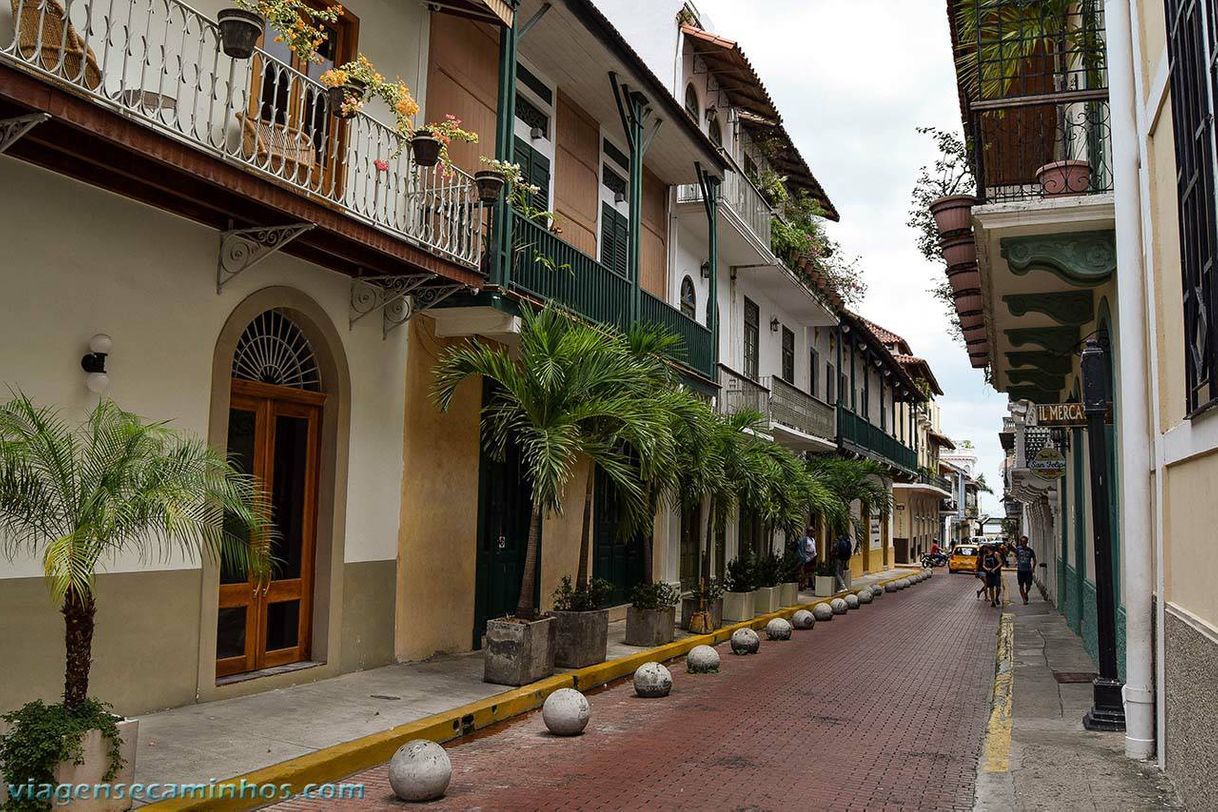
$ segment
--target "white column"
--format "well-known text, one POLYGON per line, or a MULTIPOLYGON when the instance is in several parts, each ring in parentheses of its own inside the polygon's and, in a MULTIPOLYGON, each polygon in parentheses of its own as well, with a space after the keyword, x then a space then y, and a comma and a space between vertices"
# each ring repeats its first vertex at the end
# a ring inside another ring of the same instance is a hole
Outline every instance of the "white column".
POLYGON ((1125 709, 1127 757, 1149 759, 1155 752, 1152 621, 1153 555, 1151 531, 1150 452, 1152 439, 1150 434, 1146 321, 1141 224, 1141 200, 1131 13, 1128 0, 1105 0, 1109 73, 1117 256, 1118 336, 1119 368, 1116 367, 1121 469, 1120 527, 1124 548, 1122 581, 1127 612, 1125 709))

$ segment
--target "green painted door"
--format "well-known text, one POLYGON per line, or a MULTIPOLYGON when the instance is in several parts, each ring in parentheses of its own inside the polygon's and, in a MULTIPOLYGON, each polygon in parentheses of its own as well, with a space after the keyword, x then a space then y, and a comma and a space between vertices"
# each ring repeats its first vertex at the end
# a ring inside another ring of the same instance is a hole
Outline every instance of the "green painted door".
POLYGON ((701 574, 700 563, 699 526, 700 510, 696 507, 683 506, 681 513, 680 561, 679 573, 682 589, 690 589, 696 586, 701 574))
POLYGON ((630 537, 621 531, 619 500, 606 475, 598 469, 596 474, 594 504, 595 508, 593 564, 593 577, 606 580, 613 586, 612 603, 619 604, 627 602, 634 587, 644 581, 643 552, 644 537, 641 533, 630 537))
POLYGON ((524 475, 520 452, 515 446, 509 446, 505 460, 495 461, 483 450, 480 460, 480 483, 478 549, 476 571, 475 620, 473 631, 473 648, 480 649, 487 620, 511 614, 516 608, 520 595, 532 503, 529 483, 524 475))

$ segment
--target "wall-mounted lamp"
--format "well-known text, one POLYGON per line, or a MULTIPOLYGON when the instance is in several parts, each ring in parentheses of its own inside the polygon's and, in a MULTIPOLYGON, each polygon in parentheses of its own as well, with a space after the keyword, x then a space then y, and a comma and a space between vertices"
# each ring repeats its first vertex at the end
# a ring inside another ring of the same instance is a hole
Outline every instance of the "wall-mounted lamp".
POLYGON ((620 204, 626 202, 626 196, 625 192, 621 191, 616 191, 614 197, 615 203, 620 204))
POLYGON ((707 261, 702 263, 700 267, 701 273, 702 278, 709 279, 711 275, 711 266, 709 261, 707 261))
POLYGON ((780 327, 780 323, 778 318, 774 317, 770 322, 770 326, 771 332, 778 332, 780 327))
POLYGON ((544 130, 540 127, 535 126, 530 129, 530 138, 535 141, 540 140, 545 136, 544 130))
POLYGON ((90 351, 81 358, 81 367, 86 373, 86 387, 92 392, 100 394, 108 388, 109 378, 106 369, 106 360, 112 348, 112 340, 107 334, 97 334, 91 338, 88 345, 90 351))

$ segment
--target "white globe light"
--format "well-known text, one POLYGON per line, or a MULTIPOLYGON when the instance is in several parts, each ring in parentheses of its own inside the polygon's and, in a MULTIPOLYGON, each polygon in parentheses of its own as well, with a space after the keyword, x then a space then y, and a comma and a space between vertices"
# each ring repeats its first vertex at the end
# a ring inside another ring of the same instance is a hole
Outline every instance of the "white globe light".
POLYGON ((106 334, 96 334, 90 339, 89 344, 90 352, 98 354, 110 354, 113 344, 111 337, 106 334))
POLYGON ((98 394, 104 393, 109 388, 109 376, 105 373, 87 373, 85 383, 89 391, 98 394))

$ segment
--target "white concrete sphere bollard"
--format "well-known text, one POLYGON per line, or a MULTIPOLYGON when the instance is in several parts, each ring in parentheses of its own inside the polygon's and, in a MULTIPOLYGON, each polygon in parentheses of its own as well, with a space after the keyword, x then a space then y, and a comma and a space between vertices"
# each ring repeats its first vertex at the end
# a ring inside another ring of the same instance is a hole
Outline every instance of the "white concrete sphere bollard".
POLYGON ((743 628, 736 631, 731 635, 730 644, 733 653, 737 655, 748 655, 757 653, 760 646, 760 639, 756 632, 750 628, 743 628))
POLYGON ((792 624, 795 629, 800 630, 809 630, 813 628, 816 621, 815 615, 810 611, 806 609, 801 609, 796 611, 792 618, 792 624))
POLYGON ((792 633, 792 624, 784 618, 774 618, 768 622, 765 629, 766 635, 769 640, 782 641, 791 639, 792 633))
POLYGON ((544 723, 550 732, 559 736, 575 736, 583 732, 590 720, 590 705, 583 693, 571 688, 562 688, 549 695, 543 705, 542 714, 544 723))
POLYGON ((868 604, 872 602, 874 598, 874 592, 869 588, 864 588, 857 593, 857 598, 860 604, 868 604))
POLYGON ((829 621, 833 619, 834 611, 829 603, 822 602, 815 605, 812 611, 816 621, 829 621))
POLYGON ((394 754, 389 763, 388 777, 392 790, 398 799, 410 802, 432 801, 443 797, 451 779, 452 767, 448 754, 439 744, 428 740, 413 740, 401 746, 394 754))
POLYGON ((873 591, 873 597, 879 597, 883 595, 886 590, 885 586, 879 582, 868 587, 873 591))
POLYGON ((716 649, 707 645, 698 645, 687 654, 687 672, 692 673, 717 673, 720 668, 720 655, 716 649))
POLYGON ((667 696, 670 692, 673 684, 671 673, 665 666, 656 662, 648 662, 639 667, 634 674, 633 683, 637 696, 645 698, 658 698, 667 696))
POLYGON ((923 570, 924 579, 930 579, 934 574, 933 570, 929 568, 923 570))
POLYGON ((845 600, 841 598, 835 598, 830 602, 830 606, 833 613, 838 615, 847 613, 849 607, 845 600))
POLYGON ((852 593, 853 594, 847 594, 844 598, 848 608, 852 610, 858 609, 860 605, 860 601, 857 595, 852 593))

